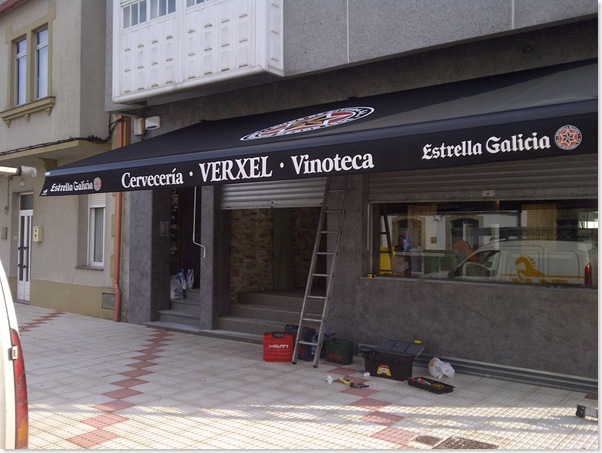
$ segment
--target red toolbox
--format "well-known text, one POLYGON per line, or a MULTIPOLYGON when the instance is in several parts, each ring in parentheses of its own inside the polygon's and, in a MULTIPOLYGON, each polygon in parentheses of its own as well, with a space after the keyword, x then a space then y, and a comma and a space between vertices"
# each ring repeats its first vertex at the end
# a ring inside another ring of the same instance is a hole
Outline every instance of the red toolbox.
POLYGON ((263 347, 263 357, 264 361, 273 362, 283 362, 292 361, 294 346, 294 341, 295 337, 292 333, 284 332, 264 332, 263 347))

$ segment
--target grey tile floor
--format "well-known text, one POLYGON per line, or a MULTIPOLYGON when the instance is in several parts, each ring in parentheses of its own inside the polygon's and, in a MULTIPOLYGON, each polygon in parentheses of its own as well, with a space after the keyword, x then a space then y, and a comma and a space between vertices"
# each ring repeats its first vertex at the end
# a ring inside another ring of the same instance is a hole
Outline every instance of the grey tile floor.
MULTIPOLYGON (((438 395, 409 386, 404 382, 375 377, 367 378, 368 388, 350 388, 335 380, 345 375, 359 382, 363 377, 364 359, 354 358, 353 364, 342 366, 324 361, 315 369, 310 362, 286 363, 265 362, 261 345, 151 329, 143 326, 104 320, 16 303, 26 363, 30 410, 30 449, 299 449, 326 450, 411 449, 496 447, 500 449, 598 449, 598 419, 576 417, 576 404, 597 408, 597 400, 583 393, 459 374, 444 380, 456 387, 452 393, 438 395)), ((413 376, 429 376, 428 371, 414 366, 413 376)))

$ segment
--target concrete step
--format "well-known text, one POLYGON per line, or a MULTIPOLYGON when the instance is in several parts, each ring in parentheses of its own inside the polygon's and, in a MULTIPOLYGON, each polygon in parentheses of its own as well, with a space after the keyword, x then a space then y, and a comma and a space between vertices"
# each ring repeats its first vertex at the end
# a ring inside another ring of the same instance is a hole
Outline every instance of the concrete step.
POLYGON ((185 290, 185 296, 184 300, 194 301, 199 302, 200 300, 200 291, 197 287, 196 289, 192 288, 194 289, 189 289, 185 290))
POLYGON ((171 299, 172 302, 176 302, 185 301, 193 303, 199 303, 200 299, 200 291, 197 287, 197 289, 189 289, 185 290, 183 299, 171 299))
POLYGON ((178 332, 193 334, 215 338, 258 344, 263 344, 263 335, 258 335, 231 331, 219 330, 211 330, 201 329, 177 323, 158 321, 144 323, 147 327, 152 328, 178 332))
MULTIPOLYGON (((239 294, 238 303, 231 305, 229 315, 218 319, 214 330, 200 330, 199 326, 200 306, 200 293, 198 289, 187 290, 185 299, 171 300, 171 309, 159 311, 159 321, 148 323, 149 327, 165 328, 166 329, 254 343, 263 343, 263 333, 268 332, 280 332, 284 331, 286 324, 298 324, 303 300, 304 290, 276 292, 252 292, 239 294)), ((308 317, 319 319, 323 305, 323 301, 311 299, 308 303, 308 317)))
POLYGON ((166 330, 187 333, 199 334, 200 330, 199 328, 184 324, 171 322, 161 321, 153 321, 145 323, 147 327, 166 330))
MULTIPOLYGON (((299 324, 300 310, 283 309, 282 307, 259 304, 255 304, 239 303, 230 305, 230 315, 232 316, 266 320, 280 322, 283 326, 286 324, 299 324)), ((314 313, 307 313, 307 317, 318 318, 322 315, 314 313)))
POLYGON ((170 304, 170 308, 177 311, 189 313, 191 315, 197 317, 200 315, 200 300, 184 299, 175 299, 177 300, 172 299, 170 304))
POLYGON ((172 309, 166 310, 159 311, 159 321, 177 324, 180 324, 198 328, 200 324, 198 316, 185 311, 172 309))
POLYGON ((200 330, 197 334, 204 336, 223 339, 235 341, 251 343, 263 345, 263 335, 245 333, 226 330, 221 330, 217 329, 215 330, 200 330))
MULTIPOLYGON (((273 307, 279 307, 284 310, 295 311, 300 313, 303 304, 304 290, 296 291, 268 292, 247 292, 238 294, 238 304, 243 305, 247 304, 254 305, 267 305, 273 307)), ((321 312, 323 307, 323 301, 309 299, 307 305, 307 310, 313 312, 321 312)), ((313 294, 323 295, 323 292, 317 291, 313 294)))
POLYGON ((285 325, 281 322, 233 316, 224 317, 218 318, 216 329, 263 336, 264 332, 274 332, 272 331, 283 332, 285 329, 285 325))

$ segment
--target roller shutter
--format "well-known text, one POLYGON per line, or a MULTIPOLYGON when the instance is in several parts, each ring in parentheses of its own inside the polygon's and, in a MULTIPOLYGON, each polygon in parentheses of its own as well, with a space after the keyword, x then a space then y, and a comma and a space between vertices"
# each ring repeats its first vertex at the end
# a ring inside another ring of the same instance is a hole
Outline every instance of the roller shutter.
POLYGON ((224 210, 239 209, 275 208, 294 207, 305 207, 320 206, 323 200, 326 178, 313 178, 308 179, 276 181, 253 183, 230 184, 222 186, 221 205, 224 210))
POLYGON ((419 202, 437 200, 462 200, 466 201, 488 199, 559 199, 598 198, 598 179, 597 154, 495 163, 451 168, 402 172, 372 174, 368 176, 369 202, 419 202))

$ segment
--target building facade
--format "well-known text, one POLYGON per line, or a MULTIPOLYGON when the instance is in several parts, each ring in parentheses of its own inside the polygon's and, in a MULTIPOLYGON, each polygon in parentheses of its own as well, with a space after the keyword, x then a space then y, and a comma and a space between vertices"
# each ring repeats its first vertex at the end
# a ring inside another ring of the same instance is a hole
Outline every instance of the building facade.
POLYGON ((10 167, 29 166, 37 169, 36 178, 14 176, 2 178, 2 198, 5 202, 1 217, 0 255, 16 299, 37 305, 101 317, 112 317, 113 286, 110 266, 111 246, 112 194, 57 200, 41 199, 39 195, 46 170, 55 167, 59 162, 87 157, 111 149, 110 115, 104 108, 105 5, 101 2, 72 1, 21 1, 7 0, 0 3, 0 32, 4 38, 0 51, 2 85, 0 91, 0 165, 10 167))
POLYGON ((107 4, 107 71, 113 78, 106 95, 106 111, 131 118, 131 144, 95 159, 69 163, 47 173, 45 195, 124 191, 121 318, 134 323, 154 322, 169 307, 170 277, 179 269, 193 269, 199 296, 198 330, 217 330, 247 291, 294 291, 305 285, 325 183, 345 184, 349 189, 327 321, 329 331, 358 344, 374 344, 388 338, 423 339, 426 354, 449 359, 460 368, 498 369, 575 379, 597 386, 597 3, 590 1, 411 2, 210 0, 113 1, 107 4), (82 191, 68 185, 73 174, 89 183, 82 191))

